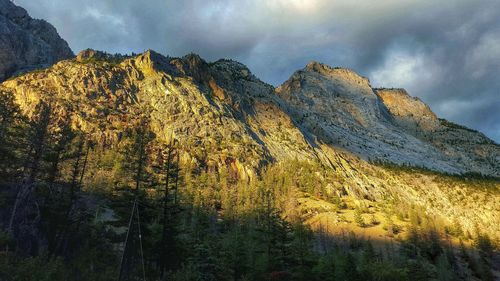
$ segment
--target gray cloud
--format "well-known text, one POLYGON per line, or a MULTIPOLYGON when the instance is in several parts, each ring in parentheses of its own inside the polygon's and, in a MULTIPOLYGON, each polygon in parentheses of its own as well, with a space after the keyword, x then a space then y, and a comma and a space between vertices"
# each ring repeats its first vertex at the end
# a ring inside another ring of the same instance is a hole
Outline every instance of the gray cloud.
POLYGON ((450 1, 412 0, 355 1, 349 0, 150 0, 141 1, 131 0, 38 0, 15 0, 16 3, 26 8, 32 16, 45 19, 53 24, 76 52, 89 47, 119 53, 141 52, 146 49, 153 49, 172 56, 181 56, 189 52, 196 52, 209 61, 224 57, 238 60, 246 64, 260 79, 275 85, 282 83, 295 71, 312 59, 332 65, 349 67, 370 78, 374 86, 404 87, 413 95, 422 98, 440 116, 479 130, 500 143, 500 17, 500 2, 495 0, 454 0, 450 1))

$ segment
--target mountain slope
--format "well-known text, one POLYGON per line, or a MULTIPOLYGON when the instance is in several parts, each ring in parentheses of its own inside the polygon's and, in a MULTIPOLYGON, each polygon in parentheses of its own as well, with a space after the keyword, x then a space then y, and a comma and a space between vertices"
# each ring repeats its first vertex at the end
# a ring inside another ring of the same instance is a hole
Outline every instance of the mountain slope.
POLYGON ((471 172, 477 172, 498 177, 499 174, 498 163, 500 163, 500 151, 497 144, 481 133, 437 117, 430 109, 427 105, 417 98, 413 98, 403 89, 376 89, 375 92, 381 99, 393 117, 393 121, 398 127, 403 129, 408 133, 426 142, 430 143, 437 148, 454 162, 471 172))
POLYGON ((207 171, 219 172, 227 168, 241 179, 252 179, 265 167, 272 163, 280 164, 298 159, 318 163, 329 171, 328 182, 321 187, 331 194, 348 195, 361 201, 383 202, 396 200, 425 207, 430 215, 444 217, 450 221, 459 220, 464 228, 472 232, 478 224, 491 233, 500 233, 499 182, 493 182, 489 190, 476 190, 460 180, 443 181, 439 175, 427 174, 418 171, 397 173, 390 169, 370 164, 367 159, 424 167, 452 173, 479 172, 498 176, 500 162, 468 152, 467 147, 487 151, 489 156, 498 157, 499 147, 478 133, 467 131, 473 136, 454 149, 455 134, 466 129, 451 127, 445 121, 437 120, 426 106, 396 110, 397 105, 410 98, 399 94, 390 101, 382 90, 374 91, 367 80, 350 70, 334 68, 312 62, 277 89, 259 80, 242 64, 227 59, 209 63, 194 54, 181 58, 171 58, 149 51, 135 57, 115 56, 87 49, 79 54, 76 59, 62 61, 47 69, 27 74, 4 82, 0 90, 12 93, 26 115, 30 116, 39 100, 53 104, 59 114, 70 117, 74 128, 82 130, 105 150, 120 144, 123 131, 147 117, 150 128, 161 142, 179 141, 182 163, 207 171), (473 194, 481 203, 472 203, 462 194, 473 194), (473 138, 483 139, 485 143, 475 147, 473 138), (470 163, 465 161, 474 157, 485 160, 470 163), (420 111, 425 117, 413 121, 420 111), (423 125, 420 119, 429 120, 429 124, 423 125))
POLYGON ((143 108, 149 108, 152 127, 157 136, 167 142, 174 138, 179 140, 189 153, 186 157, 191 161, 208 168, 223 163, 234 163, 243 177, 250 175, 250 171, 276 159, 300 157, 301 153, 310 158, 311 152, 304 137, 275 100, 272 87, 255 78, 246 67, 236 62, 221 60, 210 65, 193 54, 180 59, 170 59, 151 51, 132 58, 121 58, 119 63, 114 64, 98 59, 100 52, 81 53, 76 60, 60 62, 50 69, 7 81, 3 84, 4 88, 15 92, 17 100, 28 113, 38 101, 49 97, 72 110, 75 126, 94 136, 97 141, 108 144, 118 141, 121 128, 132 122, 143 108), (287 143, 283 136, 290 139, 287 143))
POLYGON ((72 57, 73 53, 64 40, 60 38, 55 28, 44 20, 32 19, 24 9, 15 5, 11 0, 0 0, 0 82, 17 73, 48 66, 60 60, 72 57))

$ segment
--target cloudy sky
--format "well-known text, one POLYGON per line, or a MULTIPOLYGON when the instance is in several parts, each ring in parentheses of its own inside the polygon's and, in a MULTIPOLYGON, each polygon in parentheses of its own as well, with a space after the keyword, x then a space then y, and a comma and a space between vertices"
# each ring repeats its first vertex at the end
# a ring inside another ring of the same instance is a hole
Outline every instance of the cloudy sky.
POLYGON ((24 6, 33 17, 45 19, 53 24, 75 52, 89 47, 110 52, 129 53, 153 49, 166 55, 180 56, 193 51, 210 61, 220 58, 232 58, 244 63, 262 80, 278 86, 296 70, 304 67, 308 61, 315 60, 334 66, 348 67, 369 78, 374 87, 404 87, 414 96, 420 97, 440 116, 479 130, 500 143, 500 0, 452 0, 446 1, 424 0, 184 0, 15 0, 16 4, 24 6))

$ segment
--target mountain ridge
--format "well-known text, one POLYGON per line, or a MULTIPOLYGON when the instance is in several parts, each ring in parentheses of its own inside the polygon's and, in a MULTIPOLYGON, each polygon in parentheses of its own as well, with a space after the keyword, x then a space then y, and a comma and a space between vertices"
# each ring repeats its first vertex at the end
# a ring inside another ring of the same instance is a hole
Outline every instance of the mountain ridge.
MULTIPOLYGON (((317 163, 329 171, 336 180, 327 187, 329 193, 347 194, 360 200, 383 202, 391 198, 426 207, 428 213, 460 221, 463 228, 472 231, 479 224, 492 233, 500 233, 498 223, 484 226, 499 219, 493 202, 497 198, 484 196, 485 202, 482 206, 459 204, 452 200, 455 189, 441 183, 439 176, 418 172, 421 167, 441 173, 467 176, 474 174, 498 178, 499 146, 478 133, 468 131, 440 120, 439 130, 429 136, 412 133, 411 129, 400 126, 370 86, 347 79, 341 70, 332 80, 315 73, 299 71, 280 87, 276 88, 261 81, 239 63, 229 60, 207 63, 198 56, 188 55, 182 58, 169 58, 150 50, 135 56, 114 56, 110 59, 63 60, 48 68, 7 80, 0 85, 0 91, 11 93, 25 115, 31 116, 40 101, 50 102, 54 110, 105 152, 120 149, 124 133, 145 122, 159 143, 177 142, 181 165, 216 174, 226 170, 238 180, 253 182, 266 167, 292 161, 306 161, 317 163), (400 167, 416 167, 416 171, 401 175, 383 166, 391 162, 400 167)), ((103 182, 91 183, 96 179, 104 180, 106 171, 97 170, 84 179, 91 187, 103 182)), ((467 187, 457 181, 456 190, 467 187)), ((111 178, 104 181, 121 181, 111 178)))
MULTIPOLYGON (((290 121, 304 137, 312 135, 329 145, 349 151, 368 160, 383 161, 428 168, 443 172, 456 173, 476 172, 498 177, 498 169, 487 164, 468 167, 459 159, 475 159, 476 154, 467 152, 467 148, 477 144, 483 150, 490 151, 491 163, 499 156, 498 145, 481 134, 474 135, 475 143, 464 144, 466 148, 452 149, 446 143, 451 138, 447 132, 460 129, 443 126, 430 108, 418 99, 412 97, 403 89, 373 89, 368 80, 349 69, 332 67, 313 61, 295 73, 279 87, 274 87, 255 77, 247 67, 238 62, 224 59, 209 63, 197 55, 190 54, 180 58, 170 58, 150 50, 136 56, 117 56, 113 58, 102 52, 90 50, 84 50, 73 60, 59 62, 53 67, 40 72, 54 75, 53 70, 62 71, 70 69, 93 73, 92 64, 100 60, 103 64, 97 67, 99 73, 91 74, 90 81, 102 71, 112 80, 101 85, 111 97, 117 94, 117 87, 127 86, 122 91, 130 96, 130 102, 138 98, 136 94, 140 91, 134 81, 142 83, 146 80, 162 84, 162 93, 172 86, 171 82, 192 80, 190 87, 196 88, 208 103, 215 107, 216 112, 229 110, 232 117, 243 123, 247 133, 266 150, 261 139, 267 137, 260 134, 255 111, 256 107, 263 107, 262 102, 274 108, 274 113, 282 111, 284 115, 290 115, 290 121), (426 116, 426 122, 415 120, 416 107, 426 116), (431 140, 427 135, 437 131, 443 136, 431 140), (400 117, 403 106, 406 116, 400 117), (75 62, 81 66, 75 68, 75 62)), ((19 78, 3 83, 3 87, 16 91, 15 87, 22 86, 16 80, 23 79, 19 78)), ((77 90, 81 93, 87 93, 91 90, 83 87, 77 90)))

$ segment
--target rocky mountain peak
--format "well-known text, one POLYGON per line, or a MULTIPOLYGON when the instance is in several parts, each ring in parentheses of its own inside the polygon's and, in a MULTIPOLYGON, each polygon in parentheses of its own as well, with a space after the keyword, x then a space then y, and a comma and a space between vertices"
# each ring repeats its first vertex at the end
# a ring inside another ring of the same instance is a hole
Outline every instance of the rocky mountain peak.
POLYGON ((12 2, 8 0, 0 0, 0 82, 18 73, 49 66, 57 61, 73 57, 73 54, 67 43, 59 36, 55 28, 44 20, 32 19, 28 14, 25 9, 17 6, 12 2))
MULTIPOLYGON (((123 232, 127 224, 124 205, 130 203, 132 193, 145 195, 135 196, 131 219, 139 214, 138 203, 149 206, 151 215, 141 222, 148 229, 162 219, 154 215, 162 202, 170 218, 169 227, 180 223, 186 228, 170 237, 171 245, 186 253, 187 271, 170 271, 173 274, 191 276, 191 268, 200 268, 198 263, 192 263, 190 250, 198 246, 220 245, 226 248, 237 242, 234 238, 250 239, 237 253, 268 261, 269 245, 254 235, 264 225, 290 225, 286 232, 269 233, 280 241, 283 235, 295 239, 295 225, 301 221, 307 228, 298 228, 302 244, 318 244, 314 232, 303 235, 310 225, 312 231, 328 238, 308 264, 321 264, 322 254, 332 243, 347 246, 345 231, 377 240, 375 246, 391 245, 397 256, 394 264, 375 258, 377 264, 363 263, 365 267, 394 273, 396 280, 413 270, 415 255, 399 255, 401 246, 411 245, 429 278, 452 272, 441 266, 441 258, 448 264, 445 245, 442 240, 453 246, 459 239, 468 239, 465 260, 453 257, 459 267, 473 270, 447 277, 478 275, 469 259, 482 267, 483 260, 489 263, 479 251, 480 263, 470 246, 473 231, 493 233, 494 241, 500 239, 499 181, 468 179, 474 173, 500 178, 500 147, 481 133, 439 118, 418 98, 411 97, 405 89, 373 89, 368 79, 347 68, 332 67, 312 60, 277 89, 254 76, 247 66, 228 58, 209 63, 193 53, 177 59, 149 50, 137 55, 111 54, 86 48, 73 59, 61 59, 73 54, 48 23, 31 19, 26 11, 9 1, 0 0, 0 75, 48 66, 40 71, 29 71, 0 83, 0 185, 7 192, 1 192, 0 227, 6 212, 13 210, 4 246, 16 240, 11 254, 14 259, 20 248, 27 253, 49 253, 63 257, 62 263, 47 265, 62 273, 47 273, 52 276, 83 275, 89 267, 80 261, 95 254, 115 249, 103 258, 109 259, 127 248, 136 231, 123 232), (95 247, 73 247, 87 238, 99 238, 95 247), (240 222, 250 222, 250 228, 242 232, 240 222), (210 224, 208 233, 195 231, 210 224), (172 189, 175 198, 162 195, 172 189), (436 172, 462 174, 461 178, 436 172), (210 229, 223 227, 215 236, 210 229), (94 228, 97 219, 102 227, 94 228)), ((296 268, 287 264, 276 268, 263 264, 254 272, 241 272, 236 277, 287 279, 312 273, 307 267, 296 268)), ((20 280, 9 271, 24 272, 26 265, 22 257, 13 270, 0 265, 0 279, 20 280)), ((342 253, 333 253, 341 262, 352 256, 365 255, 365 247, 342 247, 342 253)), ((234 275, 229 273, 241 269, 224 262, 215 264, 223 271, 209 272, 215 280, 234 275)), ((117 263, 112 259, 95 262, 99 272, 115 272, 117 263)), ((43 255, 35 267, 30 266, 29 275, 44 277, 43 255)), ((146 246, 143 257, 154 260, 162 254, 146 246)), ((291 258, 301 258, 303 249, 293 245, 283 248, 287 253, 301 251, 291 258)), ((154 235, 144 235, 147 245, 165 244, 154 235)), ((132 280, 137 268, 126 262, 119 272, 131 273, 132 280)), ((331 273, 331 265, 308 279, 316 279, 331 273)), ((153 280, 159 268, 155 262, 148 273, 153 280)), ((206 252, 207 256, 219 258, 218 249, 206 252)), ((193 276, 204 276, 205 270, 193 270, 193 276)), ((240 268, 253 268, 251 260, 240 268)))
MULTIPOLYGON (((309 154, 306 139, 315 139, 320 143, 333 147, 341 148, 365 158, 402 164, 409 164, 452 173, 471 171, 497 175, 496 159, 500 159, 499 148, 481 134, 438 119, 428 106, 418 99, 412 97, 403 89, 373 89, 367 79, 348 69, 331 67, 314 61, 296 72, 282 85, 276 89, 255 77, 246 66, 236 61, 223 59, 209 64, 195 53, 179 58, 167 57, 150 50, 136 56, 111 55, 93 50, 85 50, 74 60, 64 61, 42 73, 27 74, 2 84, 2 88, 10 92, 19 92, 17 99, 24 109, 29 111, 33 101, 43 98, 43 93, 50 92, 71 104, 78 102, 84 117, 78 119, 80 127, 95 131, 98 125, 86 120, 90 117, 99 119, 102 115, 111 120, 121 120, 120 115, 126 113, 136 117, 135 103, 149 103, 155 108, 157 132, 161 135, 173 135, 191 140, 191 132, 197 138, 213 137, 216 144, 227 136, 232 140, 242 137, 254 145, 254 156, 252 167, 257 166, 263 154, 266 161, 283 158, 287 155, 309 154), (285 138, 293 139, 295 144, 283 145, 278 134, 286 134, 294 134, 285 138), (168 121, 164 118, 173 113, 176 119, 168 121), (82 106, 81 97, 87 97, 86 107, 82 106), (299 151, 288 151, 296 146, 300 146, 299 151), (113 105, 108 110, 101 109, 109 104, 113 105), (231 124, 231 132, 227 132, 227 124, 231 124)), ((105 131, 105 137, 112 140, 118 138, 116 133, 105 131)), ((229 154, 234 158, 239 154, 229 154)))
POLYGON ((183 75, 190 76, 199 83, 203 83, 209 80, 209 68, 207 62, 198 55, 193 53, 191 53, 181 58, 177 58, 170 61, 171 64, 174 65, 177 70, 183 75))
POLYGON ((233 78, 260 81, 260 80, 253 75, 247 66, 237 61, 228 59, 221 59, 211 64, 211 68, 219 72, 224 73, 227 75, 231 75, 233 78))
POLYGON ((146 72, 152 73, 156 71, 166 71, 170 70, 170 59, 165 56, 152 50, 148 50, 143 53, 139 55, 132 59, 135 65, 146 72))
POLYGON ((495 165, 484 164, 496 162, 500 151, 480 134, 459 127, 448 122, 440 121, 427 105, 417 98, 413 98, 403 89, 373 89, 367 79, 349 69, 332 67, 313 61, 304 68, 296 72, 276 90, 277 95, 284 100, 295 120, 323 142, 346 149, 363 157, 402 164, 406 163, 452 173, 459 173, 465 171, 479 171, 483 173, 496 175, 495 165), (460 136, 468 133, 467 138, 460 136), (485 157, 489 159, 482 162, 485 157), (458 133, 459 128, 462 132, 458 133))
POLYGON ((181 59, 191 66, 191 68, 201 67, 208 64, 207 63, 207 62, 197 54, 193 53, 191 53, 186 55, 181 59))
POLYGON ((86 49, 82 51, 76 56, 76 61, 81 62, 92 59, 102 60, 109 59, 110 57, 110 55, 106 53, 101 51, 97 51, 93 49, 86 49))
POLYGON ((370 85, 369 79, 360 75, 354 71, 348 68, 340 67, 332 67, 328 65, 314 61, 310 61, 303 70, 304 72, 309 73, 315 73, 331 78, 341 80, 350 80, 356 83, 370 85))
POLYGON ((351 70, 343 68, 336 68, 313 61, 304 68, 294 73, 291 78, 275 90, 279 96, 295 107, 297 112, 311 111, 311 113, 318 114, 327 119, 332 120, 338 120, 339 125, 346 128, 359 125, 363 127, 369 126, 378 122, 381 118, 380 103, 373 91, 368 80, 351 70))

